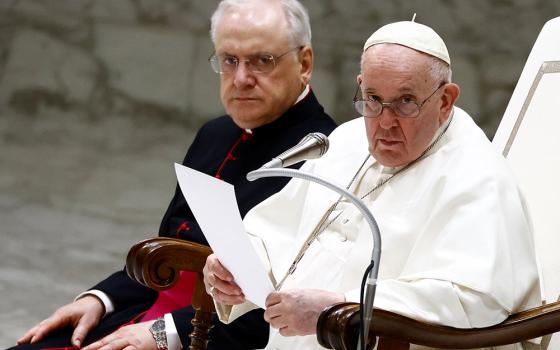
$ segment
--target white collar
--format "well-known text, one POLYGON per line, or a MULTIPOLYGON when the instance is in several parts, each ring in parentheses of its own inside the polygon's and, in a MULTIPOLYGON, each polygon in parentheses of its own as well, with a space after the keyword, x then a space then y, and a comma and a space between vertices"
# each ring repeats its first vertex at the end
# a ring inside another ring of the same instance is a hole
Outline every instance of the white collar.
POLYGON ((298 97, 294 104, 294 105, 296 104, 306 97, 310 90, 310 87, 307 83, 303 91, 298 97))

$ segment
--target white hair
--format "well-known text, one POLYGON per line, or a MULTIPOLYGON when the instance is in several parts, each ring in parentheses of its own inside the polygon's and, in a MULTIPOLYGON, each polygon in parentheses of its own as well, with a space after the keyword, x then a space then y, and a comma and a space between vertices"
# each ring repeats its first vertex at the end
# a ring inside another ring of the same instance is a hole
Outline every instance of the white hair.
POLYGON ((451 67, 447 63, 440 59, 436 57, 431 57, 430 68, 430 74, 435 81, 448 83, 452 83, 452 72, 451 67))
POLYGON ((288 27, 289 40, 293 46, 311 46, 311 30, 309 16, 307 11, 303 5, 297 0, 222 0, 213 14, 211 18, 211 25, 210 34, 213 44, 216 40, 216 33, 217 27, 224 14, 232 10, 237 9, 243 5, 253 3, 261 4, 266 1, 271 2, 277 1, 281 4, 288 27))

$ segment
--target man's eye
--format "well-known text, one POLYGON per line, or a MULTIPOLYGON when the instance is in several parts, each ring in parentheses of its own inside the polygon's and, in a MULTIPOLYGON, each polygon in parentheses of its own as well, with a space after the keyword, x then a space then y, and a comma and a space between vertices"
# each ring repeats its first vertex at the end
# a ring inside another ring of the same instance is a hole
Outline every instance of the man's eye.
POLYGON ((270 65, 274 63, 274 59, 273 56, 269 55, 260 55, 262 56, 258 56, 257 59, 258 65, 270 65))
POLYGON ((408 104, 409 103, 416 103, 416 102, 413 98, 409 97, 401 97, 399 100, 400 103, 408 104))
POLYGON ((232 56, 226 56, 222 58, 222 64, 227 65, 236 65, 237 63, 237 58, 236 58, 232 56))
POLYGON ((367 100, 374 102, 381 102, 381 98, 379 96, 373 95, 367 95, 367 100))

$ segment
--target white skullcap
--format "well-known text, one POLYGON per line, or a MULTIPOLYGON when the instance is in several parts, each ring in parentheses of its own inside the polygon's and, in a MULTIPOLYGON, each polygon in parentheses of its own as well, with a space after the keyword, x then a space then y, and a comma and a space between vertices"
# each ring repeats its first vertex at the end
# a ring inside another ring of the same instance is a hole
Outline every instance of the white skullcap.
POLYGON ((364 46, 364 51, 374 45, 384 43, 389 43, 402 45, 430 55, 438 58, 450 65, 450 59, 448 51, 442 38, 431 28, 425 25, 411 21, 403 21, 388 24, 380 28, 369 37, 364 46))

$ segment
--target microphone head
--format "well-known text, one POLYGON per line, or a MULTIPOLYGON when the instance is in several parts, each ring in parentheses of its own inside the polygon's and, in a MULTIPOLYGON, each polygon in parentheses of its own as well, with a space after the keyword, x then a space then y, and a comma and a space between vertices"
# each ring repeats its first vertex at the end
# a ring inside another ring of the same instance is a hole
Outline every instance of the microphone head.
POLYGON ((314 139, 317 143, 318 147, 318 154, 313 158, 306 158, 308 159, 312 159, 319 158, 325 154, 328 151, 329 147, 329 141, 327 136, 319 132, 315 132, 307 135, 299 142, 302 143, 306 138, 310 139, 314 139))
POLYGON ((315 159, 321 157, 327 152, 329 145, 328 138, 324 134, 317 132, 311 133, 305 136, 298 144, 284 152, 277 157, 282 163, 281 167, 287 167, 299 162, 306 160, 315 159))
POLYGON ((262 168, 270 168, 287 167, 296 163, 306 160, 319 158, 325 154, 329 147, 329 142, 327 136, 318 132, 307 134, 304 138, 302 138, 297 144, 271 160, 262 166, 262 168))

